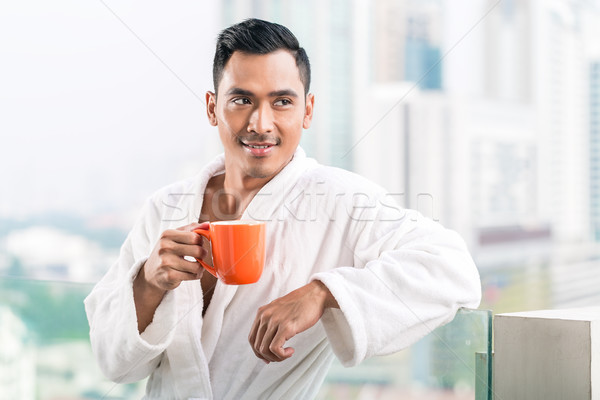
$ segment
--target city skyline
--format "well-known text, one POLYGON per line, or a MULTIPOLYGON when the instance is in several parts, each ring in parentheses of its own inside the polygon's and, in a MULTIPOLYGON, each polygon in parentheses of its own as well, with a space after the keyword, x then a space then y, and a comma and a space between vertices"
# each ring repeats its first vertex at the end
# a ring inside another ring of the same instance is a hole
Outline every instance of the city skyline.
MULTIPOLYGON (((299 2, 258 1, 241 3, 231 0, 219 4, 211 10, 218 18, 208 18, 197 52, 182 58, 157 37, 143 19, 135 18, 135 9, 126 7, 112 11, 132 16, 130 30, 139 29, 138 39, 112 20, 110 29, 122 29, 108 37, 108 45, 128 34, 127 47, 121 44, 118 53, 101 52, 94 61, 108 57, 100 66, 111 66, 110 57, 123 57, 124 48, 135 50, 132 67, 122 73, 98 74, 99 82, 88 81, 85 91, 104 98, 79 109, 82 117, 75 122, 62 111, 44 115, 39 96, 56 96, 58 108, 69 109, 76 103, 74 95, 85 76, 59 76, 65 95, 57 97, 61 90, 56 83, 39 80, 26 91, 5 79, 2 83, 9 89, 0 98, 9 116, 0 127, 9 139, 1 154, 5 167, 0 174, 0 181, 10 195, 0 200, 0 217, 29 217, 52 211, 88 215, 108 213, 129 214, 151 193, 174 179, 192 176, 208 158, 221 151, 217 136, 204 120, 203 90, 210 89, 210 58, 215 36, 221 27, 251 15, 285 22, 296 32, 312 57, 317 107, 314 126, 304 134, 302 142, 308 152, 322 162, 348 168, 369 177, 394 192, 413 193, 406 180, 419 181, 421 173, 432 174, 425 165, 409 163, 403 141, 406 135, 405 119, 393 116, 411 105, 407 93, 419 104, 422 98, 440 99, 440 93, 446 101, 450 114, 470 113, 470 105, 485 100, 493 108, 508 109, 505 103, 515 104, 505 119, 520 118, 513 126, 534 136, 542 134, 555 136, 534 139, 528 154, 535 154, 538 191, 536 210, 566 237, 581 237, 589 207, 576 205, 588 199, 587 170, 582 163, 587 129, 582 111, 587 106, 584 75, 577 76, 576 71, 586 66, 586 31, 579 24, 592 3, 573 1, 562 7, 559 2, 506 2, 496 7, 493 1, 481 1, 467 13, 442 1, 377 2, 372 8, 367 1, 354 1, 340 13, 335 2, 326 3, 316 20, 295 18, 310 7, 299 2), (159 75, 168 96, 183 105, 184 114, 172 114, 175 109, 156 96, 139 103, 156 89, 147 83, 159 75), (544 14, 563 17, 558 34, 570 41, 561 47, 544 45, 553 24, 544 14), (431 63, 409 61, 409 55, 426 60, 434 48, 440 49, 440 61, 431 72, 431 63), (153 72, 127 85, 134 68, 138 68, 150 66, 153 72), (552 58, 580 63, 562 70, 542 68, 553 64, 552 58), (25 116, 25 103, 38 119, 50 118, 44 126, 25 116), (105 99, 117 93, 126 100, 114 107, 109 106, 105 99), (571 91, 570 100, 553 99, 550 93, 571 91), (389 128, 372 145, 382 124, 389 128), (104 121, 96 115, 100 106, 106 107, 104 121), (551 170, 554 160, 562 167, 561 173, 551 170), (472 79, 464 79, 465 60, 469 60, 467 69, 472 79), (384 48, 399 49, 399 53, 386 53, 384 48), (133 110, 125 104, 132 99, 133 110), (557 204, 548 206, 548 198, 557 204)), ((48 44, 30 34, 20 49, 16 44, 4 44, 0 50, 17 60, 7 64, 4 76, 15 75, 20 61, 44 60, 55 74, 61 65, 36 46, 48 44)), ((69 30, 65 28, 47 40, 59 54, 67 53, 63 61, 73 61, 84 45, 71 39, 59 42, 69 30)), ((95 38, 93 29, 104 30, 110 15, 103 16, 85 39, 95 38)), ((182 27, 176 33, 187 40, 190 47, 194 39, 182 27)), ((449 132, 449 141, 469 144, 454 132, 449 132)), ((165 19, 166 27, 182 16, 174 12, 165 19)), ((455 172, 437 167, 442 179, 455 172)), ((466 172, 464 191, 468 191, 472 181, 466 172)), ((460 179, 465 167, 458 167, 454 182, 460 179)), ((17 83, 32 77, 21 72, 17 83)), ((91 16, 94 12, 82 8, 78 11, 91 16)), ((438 197, 436 201, 441 204, 452 199, 438 197)), ((433 195, 436 190, 425 187, 424 192, 433 195)), ((62 15, 66 23, 73 23, 69 16, 62 15)), ((164 11, 156 6, 149 11, 164 11)), ((487 124, 496 124, 493 116, 487 124)))
MULTIPOLYGON (((222 151, 217 132, 206 122, 204 92, 212 89, 212 58, 219 30, 246 17, 260 17, 284 24, 296 34, 311 59, 316 106, 313 126, 304 133, 301 143, 309 155, 323 163, 350 169, 385 187, 401 205, 415 209, 462 234, 481 272, 484 308, 505 312, 554 307, 580 307, 599 302, 597 265, 600 260, 600 90, 600 2, 579 0, 432 0, 326 1, 228 0, 210 3, 55 3, 27 0, 0 6, 0 44, 0 130, 4 144, 0 148, 0 271, 3 297, 8 305, 0 307, 0 334, 9 344, 0 355, 8 361, 2 385, 23 398, 40 398, 31 388, 44 386, 54 395, 127 397, 141 386, 117 386, 102 380, 90 352, 82 300, 114 260, 145 199, 167 183, 194 176, 207 161, 222 151), (49 339, 44 336, 50 329, 59 333, 49 339), (9 374, 23 370, 20 380, 9 374)), ((370 370, 373 376, 401 362, 376 359, 363 370, 335 370, 342 382, 370 370)), ((398 358, 421 357, 430 350, 419 346, 398 358)), ((394 371, 411 385, 410 365, 394 371)))

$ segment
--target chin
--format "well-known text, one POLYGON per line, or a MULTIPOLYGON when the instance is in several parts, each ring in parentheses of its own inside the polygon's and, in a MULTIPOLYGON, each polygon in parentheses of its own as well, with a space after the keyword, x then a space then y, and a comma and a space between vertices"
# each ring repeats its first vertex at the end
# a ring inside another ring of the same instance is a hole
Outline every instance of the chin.
POLYGON ((282 160, 277 160, 273 158, 269 159, 259 159, 252 162, 246 164, 245 172, 247 176, 254 178, 260 179, 271 178, 277 174, 288 164, 291 158, 286 162, 282 162, 282 160))
POLYGON ((251 168, 247 171, 247 175, 253 178, 263 179, 268 177, 272 175, 272 174, 267 171, 263 168, 251 168))

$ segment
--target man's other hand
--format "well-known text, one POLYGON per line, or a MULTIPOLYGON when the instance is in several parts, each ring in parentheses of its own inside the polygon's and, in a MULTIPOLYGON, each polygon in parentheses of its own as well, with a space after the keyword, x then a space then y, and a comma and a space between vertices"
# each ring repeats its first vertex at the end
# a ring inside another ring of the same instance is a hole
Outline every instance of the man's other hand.
POLYGON ((285 342, 297 334, 310 328, 318 322, 326 308, 339 307, 335 299, 324 284, 319 281, 314 281, 266 305, 259 308, 249 336, 249 341, 256 356, 268 363, 282 361, 292 356, 294 352, 294 348, 288 347, 284 348, 285 342))

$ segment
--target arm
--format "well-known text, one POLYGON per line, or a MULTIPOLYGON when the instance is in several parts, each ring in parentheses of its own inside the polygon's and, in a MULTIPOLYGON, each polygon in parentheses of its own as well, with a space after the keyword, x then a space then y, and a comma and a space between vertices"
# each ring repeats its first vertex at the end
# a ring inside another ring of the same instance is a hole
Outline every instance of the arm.
POLYGON ((481 290, 478 272, 463 240, 458 234, 410 210, 404 216, 382 222, 370 222, 363 224, 354 250, 355 267, 341 267, 312 276, 325 284, 338 302, 340 310, 327 310, 322 317, 322 321, 336 356, 346 366, 356 365, 368 357, 393 353, 411 345, 437 327, 451 321, 459 307, 477 308, 481 297, 481 290))
MULTIPOLYGON (((161 215, 150 200, 142 209, 142 215, 128 236, 122 247, 117 261, 92 291, 85 300, 85 307, 90 327, 90 338, 93 351, 103 372, 109 379, 119 382, 133 382, 147 377, 156 367, 160 361, 163 352, 171 341, 176 315, 174 296, 172 291, 164 292, 160 299, 154 298, 154 303, 148 303, 146 308, 138 306, 145 305, 149 295, 141 279, 149 273, 146 267, 149 253, 154 255, 153 246, 159 232, 161 215)), ((152 290, 151 296, 156 296, 157 291, 152 290)))
POLYGON ((256 355, 267 362, 284 360, 293 354, 293 348, 283 348, 285 341, 322 320, 336 356, 347 366, 357 364, 367 357, 392 353, 408 346, 438 326, 450 321, 459 307, 476 307, 480 300, 480 285, 478 273, 464 242, 457 234, 415 212, 385 207, 365 211, 376 215, 354 216, 349 241, 352 245, 344 245, 354 256, 354 266, 337 268, 314 275, 311 283, 259 309, 249 336, 250 343, 256 355))

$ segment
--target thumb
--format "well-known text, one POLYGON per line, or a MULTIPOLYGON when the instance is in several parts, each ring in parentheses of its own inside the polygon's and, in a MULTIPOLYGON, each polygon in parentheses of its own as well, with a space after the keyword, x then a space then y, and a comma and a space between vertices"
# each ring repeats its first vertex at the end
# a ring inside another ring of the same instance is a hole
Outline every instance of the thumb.
POLYGON ((283 351, 284 357, 288 358, 290 357, 294 354, 295 350, 293 347, 287 347, 282 349, 284 350, 283 351))

